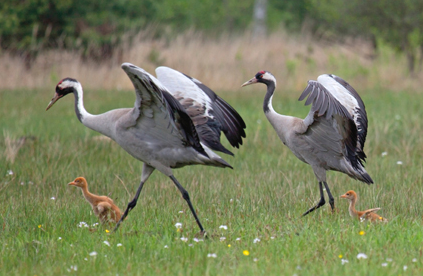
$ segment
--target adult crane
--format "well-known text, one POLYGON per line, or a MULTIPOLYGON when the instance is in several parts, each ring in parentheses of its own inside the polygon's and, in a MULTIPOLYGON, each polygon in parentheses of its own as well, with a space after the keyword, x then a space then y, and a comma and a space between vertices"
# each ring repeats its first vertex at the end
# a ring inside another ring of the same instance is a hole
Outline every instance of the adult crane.
POLYGON ((265 115, 277 133, 282 142, 292 151, 297 158, 311 166, 319 183, 320 201, 304 213, 304 216, 326 204, 323 189, 324 184, 332 210, 334 210, 334 199, 326 181, 326 171, 331 170, 342 172, 353 178, 372 185, 373 181, 363 166, 366 156, 363 150, 367 132, 368 121, 364 103, 353 87, 340 77, 330 74, 319 75, 317 81, 311 80, 299 98, 300 102, 308 96, 305 105, 313 104, 305 119, 279 114, 273 109, 272 100, 276 86, 276 78, 268 71, 259 71, 253 78, 246 82, 242 86, 258 83, 264 83, 267 87, 267 92, 264 99, 263 108, 265 115))
POLYGON ((220 167, 233 167, 211 150, 215 150, 234 155, 220 143, 220 133, 223 132, 233 147, 239 147, 245 134, 244 130, 246 126, 242 118, 231 106, 218 96, 209 88, 197 80, 167 67, 160 67, 156 69, 159 80, 137 66, 124 62, 121 67, 129 77, 135 89, 136 97, 134 107, 115 109, 99 115, 93 115, 87 112, 83 103, 83 90, 81 85, 76 79, 66 78, 59 82, 56 88, 56 92, 46 109, 47 110, 58 100, 68 94, 75 94, 75 110, 78 120, 87 127, 111 138, 132 156, 144 163, 141 178, 141 182, 133 199, 129 202, 125 211, 115 228, 115 231, 128 214, 136 205, 144 184, 155 169, 169 177, 177 187, 186 201, 202 233, 204 229, 193 207, 188 193, 173 175, 172 169, 197 164, 220 167))

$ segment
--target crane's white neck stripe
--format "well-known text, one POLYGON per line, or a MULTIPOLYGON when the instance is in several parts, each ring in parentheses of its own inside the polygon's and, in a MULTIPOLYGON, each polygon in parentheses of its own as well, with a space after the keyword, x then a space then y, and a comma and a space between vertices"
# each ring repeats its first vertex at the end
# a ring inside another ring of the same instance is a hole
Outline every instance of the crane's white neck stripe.
POLYGON ((78 81, 78 83, 76 83, 74 87, 76 91, 75 96, 75 110, 77 114, 78 118, 82 123, 83 121, 83 120, 92 115, 87 112, 84 106, 83 101, 83 90, 81 85, 78 81))

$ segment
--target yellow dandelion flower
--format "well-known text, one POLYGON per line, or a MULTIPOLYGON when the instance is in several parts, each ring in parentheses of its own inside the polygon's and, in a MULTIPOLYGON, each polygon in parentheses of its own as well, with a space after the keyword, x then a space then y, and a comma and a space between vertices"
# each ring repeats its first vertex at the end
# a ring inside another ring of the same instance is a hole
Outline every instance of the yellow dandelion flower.
POLYGON ((179 228, 177 228, 177 232, 181 232, 181 229, 179 228))
POLYGON ((359 234, 360 235, 364 235, 366 233, 364 231, 360 231, 359 234))
POLYGON ((379 216, 379 220, 382 220, 384 218, 380 217, 379 216))
POLYGON ((249 256, 250 252, 248 250, 244 250, 243 253, 243 255, 248 256, 249 256))
POLYGON ((43 225, 38 225, 38 228, 41 228, 42 226, 43 225))
POLYGON ((107 233, 111 232, 107 229, 104 231, 107 233))
POLYGON ((228 245, 229 249, 231 246, 229 243, 228 245))
POLYGON ((343 256, 341 253, 338 257, 341 259, 343 256))

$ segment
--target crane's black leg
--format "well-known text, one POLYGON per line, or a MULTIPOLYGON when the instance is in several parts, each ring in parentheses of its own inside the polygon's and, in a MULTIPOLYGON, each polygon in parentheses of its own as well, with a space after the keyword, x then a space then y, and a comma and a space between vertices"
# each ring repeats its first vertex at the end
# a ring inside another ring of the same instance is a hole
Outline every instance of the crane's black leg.
POLYGON ((121 218, 114 228, 113 232, 117 231, 117 230, 122 222, 127 216, 129 212, 130 211, 136 206, 137 202, 144 184, 155 169, 155 168, 152 167, 144 163, 143 168, 141 179, 141 182, 138 188, 135 196, 132 201, 129 202, 125 211, 121 218))
POLYGON ((302 215, 303 216, 304 216, 317 209, 324 205, 326 203, 324 198, 323 187, 322 182, 319 182, 319 186, 320 194, 321 197, 319 202, 315 206, 311 208, 302 215))
POLYGON ((201 224, 193 207, 188 193, 181 185, 173 175, 170 176, 170 177, 182 194, 183 197, 186 201, 199 227, 202 233, 204 233, 204 230, 201 224))
POLYGON ((115 232, 117 230, 121 223, 127 216, 130 210, 131 211, 136 205, 141 192, 143 186, 145 182, 141 182, 138 188, 135 196, 132 201, 129 202, 125 211, 118 223, 116 225, 113 231, 115 232))
POLYGON ((334 198, 331 193, 329 188, 326 182, 325 181, 323 182, 329 198, 329 202, 332 209, 333 212, 335 207, 334 204, 334 198))

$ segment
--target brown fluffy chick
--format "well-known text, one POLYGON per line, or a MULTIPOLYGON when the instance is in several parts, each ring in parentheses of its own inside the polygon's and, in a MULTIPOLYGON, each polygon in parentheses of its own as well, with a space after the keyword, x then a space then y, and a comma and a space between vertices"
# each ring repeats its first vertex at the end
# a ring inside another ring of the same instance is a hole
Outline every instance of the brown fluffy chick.
POLYGON ((350 204, 349 207, 349 212, 351 217, 356 218, 361 221, 366 220, 368 220, 372 222, 379 221, 387 222, 387 219, 383 218, 374 212, 380 210, 380 208, 376 208, 370 209, 363 211, 358 211, 355 209, 355 205, 358 199, 357 193, 352 190, 351 190, 342 195, 341 194, 341 198, 349 199, 348 200, 350 204))
POLYGON ((120 219, 122 214, 120 210, 114 203, 112 199, 106 196, 100 196, 90 193, 88 189, 88 185, 86 179, 83 177, 78 177, 72 182, 67 184, 81 188, 84 197, 91 205, 95 215, 99 217, 99 218, 102 223, 107 222, 113 222, 117 223, 120 219))

